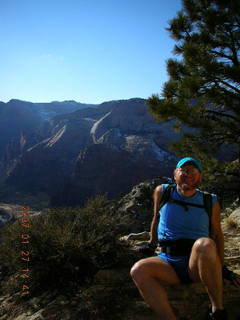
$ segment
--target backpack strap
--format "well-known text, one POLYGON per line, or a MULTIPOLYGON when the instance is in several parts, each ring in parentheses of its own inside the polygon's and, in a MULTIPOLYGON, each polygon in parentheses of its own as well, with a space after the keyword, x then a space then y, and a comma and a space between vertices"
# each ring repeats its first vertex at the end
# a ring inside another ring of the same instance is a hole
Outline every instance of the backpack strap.
POLYGON ((204 207, 208 215, 209 219, 209 235, 211 232, 211 225, 212 209, 212 195, 208 192, 203 192, 203 199, 204 207))
POLYGON ((180 205, 184 207, 185 211, 188 211, 189 210, 188 207, 189 206, 201 208, 204 208, 206 210, 204 205, 202 204, 197 204, 184 201, 172 199, 168 199, 170 200, 167 202, 174 203, 180 205))
POLYGON ((159 204, 159 211, 165 204, 165 203, 169 202, 170 198, 171 198, 171 194, 172 190, 174 190, 176 188, 176 184, 169 184, 163 193, 159 204))

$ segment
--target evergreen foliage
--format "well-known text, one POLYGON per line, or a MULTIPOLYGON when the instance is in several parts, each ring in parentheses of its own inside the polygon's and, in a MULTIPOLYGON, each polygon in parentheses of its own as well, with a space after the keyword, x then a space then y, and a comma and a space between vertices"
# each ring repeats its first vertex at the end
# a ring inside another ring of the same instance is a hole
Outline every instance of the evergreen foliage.
POLYGON ((239 65, 240 43, 240 2, 236 0, 183 0, 183 9, 170 21, 168 29, 172 38, 176 41, 174 52, 181 59, 169 59, 167 63, 167 69, 169 76, 169 81, 163 86, 162 97, 154 95, 147 100, 151 111, 159 120, 166 121, 176 119, 175 127, 180 127, 185 124, 194 129, 191 133, 186 134, 180 142, 173 147, 179 155, 193 155, 199 157, 207 167, 216 168, 216 156, 219 149, 231 146, 234 151, 234 155, 231 160, 237 160, 234 165, 226 163, 215 172, 233 175, 239 180, 240 134, 240 69, 239 65))

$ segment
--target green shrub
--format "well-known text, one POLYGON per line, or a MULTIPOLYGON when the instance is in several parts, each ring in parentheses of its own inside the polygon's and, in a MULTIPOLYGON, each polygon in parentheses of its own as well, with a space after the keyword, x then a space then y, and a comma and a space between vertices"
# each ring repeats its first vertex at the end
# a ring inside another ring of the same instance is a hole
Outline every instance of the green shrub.
POLYGON ((109 202, 102 196, 98 196, 93 200, 89 201, 84 208, 53 209, 43 214, 31 217, 31 223, 30 228, 26 230, 17 222, 6 227, 3 234, 3 241, 0 251, 0 255, 3 266, 13 273, 26 267, 26 262, 21 260, 20 251, 31 251, 30 260, 27 264, 31 272, 28 281, 31 287, 32 291, 52 287, 65 290, 83 284, 87 280, 91 279, 98 270, 115 266, 123 263, 126 258, 126 246, 118 240, 121 232, 124 228, 124 218, 115 213, 113 208, 109 202), (28 231, 30 238, 30 244, 21 244, 21 234, 28 231))

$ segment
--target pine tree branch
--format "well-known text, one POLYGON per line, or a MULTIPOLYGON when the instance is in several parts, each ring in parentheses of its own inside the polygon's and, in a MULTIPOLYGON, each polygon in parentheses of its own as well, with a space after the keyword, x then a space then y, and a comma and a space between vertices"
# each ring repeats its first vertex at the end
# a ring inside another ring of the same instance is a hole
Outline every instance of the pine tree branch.
POLYGON ((233 86, 228 82, 227 82, 222 79, 219 78, 217 79, 218 83, 222 83, 224 86, 229 88, 233 90, 234 92, 235 90, 237 94, 240 94, 240 90, 237 88, 233 86))
POLYGON ((234 65, 239 66, 239 64, 237 52, 235 45, 235 41, 234 36, 232 32, 232 30, 233 29, 227 28, 230 35, 230 39, 231 39, 232 46, 231 50, 232 50, 234 60, 233 61, 234 65))
POLYGON ((229 118, 235 120, 233 121, 238 121, 240 120, 236 117, 232 115, 217 111, 211 110, 207 110, 208 115, 213 114, 218 116, 221 117, 229 118))
POLYGON ((234 57, 229 56, 225 54, 222 52, 217 51, 215 50, 211 50, 210 53, 215 54, 215 55, 220 57, 223 58, 230 60, 234 63, 235 59, 234 61, 234 57))

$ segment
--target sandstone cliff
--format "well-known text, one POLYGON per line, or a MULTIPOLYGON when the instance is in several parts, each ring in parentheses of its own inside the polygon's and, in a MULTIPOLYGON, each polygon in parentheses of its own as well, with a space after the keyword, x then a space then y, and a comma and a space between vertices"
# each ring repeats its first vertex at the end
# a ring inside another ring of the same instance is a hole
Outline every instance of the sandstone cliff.
POLYGON ((180 134, 173 131, 170 123, 157 123, 149 113, 144 99, 131 99, 129 100, 113 101, 104 103, 96 108, 92 107, 76 111, 72 113, 59 115, 51 120, 48 132, 49 136, 29 147, 24 149, 19 157, 14 157, 14 151, 9 157, 6 183, 8 187, 27 192, 45 192, 50 198, 53 205, 69 205, 81 204, 88 198, 100 193, 107 194, 111 199, 119 194, 129 192, 133 186, 143 180, 159 175, 170 175, 176 158, 169 150, 169 143, 179 138, 180 134))

